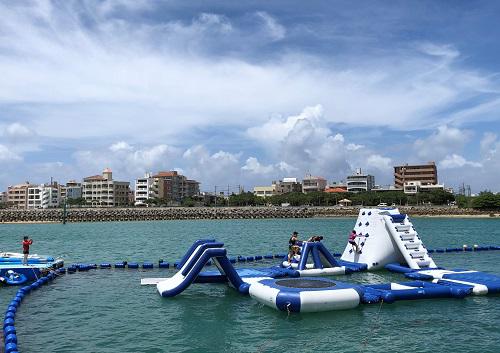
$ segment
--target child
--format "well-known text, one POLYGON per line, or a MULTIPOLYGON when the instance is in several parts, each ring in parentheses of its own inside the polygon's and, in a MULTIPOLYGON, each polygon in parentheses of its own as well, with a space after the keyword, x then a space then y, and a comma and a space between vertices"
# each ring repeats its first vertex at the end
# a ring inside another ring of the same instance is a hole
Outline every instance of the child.
POLYGON ((28 236, 24 236, 22 243, 23 249, 23 264, 26 265, 28 264, 28 260, 29 250, 30 244, 31 246, 33 242, 32 239, 29 239, 28 236))
POLYGON ((298 239, 298 232, 294 231, 292 234, 292 235, 289 240, 289 247, 288 258, 288 262, 291 263, 293 256, 297 254, 299 249, 299 246, 297 245, 298 239))
POLYGON ((359 252, 358 244, 357 244, 355 240, 357 236, 356 231, 354 230, 352 230, 351 234, 349 236, 348 243, 351 244, 353 252, 354 251, 359 252))

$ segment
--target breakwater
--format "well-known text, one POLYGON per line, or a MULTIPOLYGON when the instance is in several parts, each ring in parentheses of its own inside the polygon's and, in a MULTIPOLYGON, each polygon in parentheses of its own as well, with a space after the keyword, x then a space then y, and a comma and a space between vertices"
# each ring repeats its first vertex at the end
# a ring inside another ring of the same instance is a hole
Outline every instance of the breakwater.
MULTIPOLYGON (((219 208, 207 207, 167 207, 163 208, 72 208, 67 211, 66 222, 89 222, 175 220, 212 219, 255 219, 278 218, 301 218, 324 217, 353 217, 358 215, 359 207, 340 208, 336 207, 223 207, 219 208)), ((0 223, 13 222, 62 222, 64 217, 63 209, 27 210, 21 210, 5 209, 0 211, 0 223)), ((411 216, 468 216, 499 217, 499 212, 484 211, 445 207, 403 207, 399 208, 402 213, 407 213, 411 216)))

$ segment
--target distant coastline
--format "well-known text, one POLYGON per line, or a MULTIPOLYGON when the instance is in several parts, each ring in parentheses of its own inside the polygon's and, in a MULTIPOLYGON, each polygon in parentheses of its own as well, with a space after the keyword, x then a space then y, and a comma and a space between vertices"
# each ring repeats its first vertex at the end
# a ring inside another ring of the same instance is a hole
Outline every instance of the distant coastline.
MULTIPOLYGON (((158 208, 73 208, 68 210, 66 219, 67 223, 83 222, 130 221, 177 220, 212 219, 261 219, 284 218, 319 218, 342 217, 354 217, 358 215, 359 207, 233 207, 170 207, 158 208)), ((462 218, 495 218, 500 217, 500 211, 489 211, 448 207, 410 206, 402 206, 398 208, 402 213, 406 213, 413 217, 439 217, 462 218)), ((5 209, 0 211, 0 223, 58 223, 63 221, 63 209, 33 210, 19 210, 5 209)))

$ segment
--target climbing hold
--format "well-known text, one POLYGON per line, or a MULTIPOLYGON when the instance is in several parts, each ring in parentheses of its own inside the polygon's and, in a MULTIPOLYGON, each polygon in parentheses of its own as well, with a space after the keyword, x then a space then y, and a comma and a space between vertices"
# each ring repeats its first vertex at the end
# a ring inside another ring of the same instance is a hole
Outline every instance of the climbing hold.
POLYGON ((360 221, 358 225, 361 226, 362 226, 362 223, 360 221))
POLYGON ((366 221, 365 226, 368 226, 369 224, 369 222, 367 222, 366 221))
POLYGON ((372 214, 372 212, 370 210, 368 213, 368 216, 372 214))

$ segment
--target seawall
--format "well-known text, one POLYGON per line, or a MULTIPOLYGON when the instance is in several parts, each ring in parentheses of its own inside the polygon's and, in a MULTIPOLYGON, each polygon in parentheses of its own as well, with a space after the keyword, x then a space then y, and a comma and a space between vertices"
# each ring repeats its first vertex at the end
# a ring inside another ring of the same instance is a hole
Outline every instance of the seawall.
MULTIPOLYGON (((166 207, 162 208, 74 208, 67 210, 67 222, 91 222, 124 221, 178 220, 209 219, 251 219, 284 218, 338 217, 353 217, 357 216, 359 208, 355 207, 342 208, 336 207, 225 207, 218 208, 208 207, 195 207, 191 208, 179 207, 166 207)), ((63 222, 63 209, 31 210, 19 210, 5 209, 0 211, 0 223, 63 222)), ((402 213, 407 213, 411 216, 460 217, 499 217, 499 211, 494 212, 444 207, 403 207, 399 208, 402 213)))

